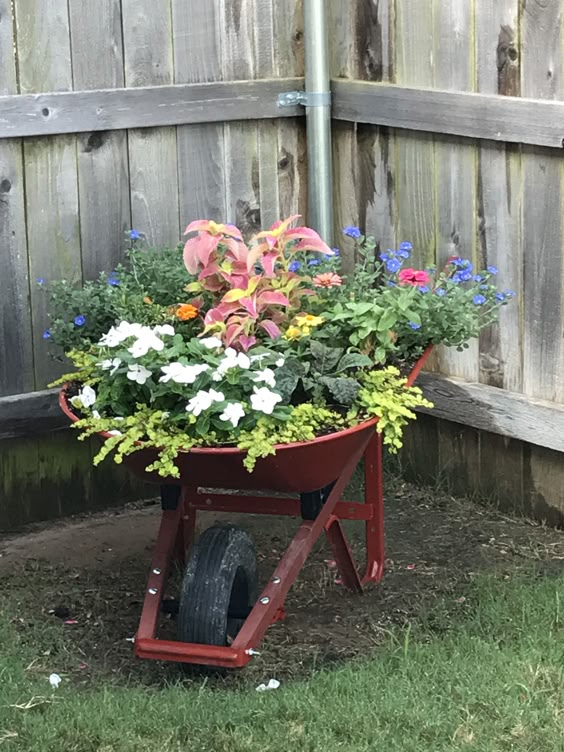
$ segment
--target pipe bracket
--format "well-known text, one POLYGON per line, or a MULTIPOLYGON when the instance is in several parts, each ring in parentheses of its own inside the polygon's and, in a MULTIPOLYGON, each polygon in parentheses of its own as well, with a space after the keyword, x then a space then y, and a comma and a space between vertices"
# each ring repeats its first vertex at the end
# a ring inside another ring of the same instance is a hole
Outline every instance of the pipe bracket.
POLYGON ((279 107, 292 107, 298 105, 302 105, 306 107, 326 107, 331 106, 331 92, 317 92, 295 91, 289 91, 278 95, 277 103, 279 107))

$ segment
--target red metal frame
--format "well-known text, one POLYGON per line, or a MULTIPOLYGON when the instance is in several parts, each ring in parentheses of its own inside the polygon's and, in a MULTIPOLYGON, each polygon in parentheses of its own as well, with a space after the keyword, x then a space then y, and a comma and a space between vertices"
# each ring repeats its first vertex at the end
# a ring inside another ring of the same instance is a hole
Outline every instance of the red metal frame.
POLYGON ((300 499, 259 497, 205 492, 184 486, 176 511, 164 511, 154 553, 138 631, 135 640, 135 652, 138 657, 229 667, 240 667, 249 662, 267 628, 284 616, 284 602, 288 592, 319 536, 325 533, 331 547, 344 586, 359 594, 367 582, 379 582, 383 574, 384 563, 382 460, 382 444, 380 436, 374 432, 364 445, 347 462, 316 519, 302 521, 296 533, 232 645, 224 647, 157 639, 156 634, 161 602, 170 566, 175 558, 182 558, 193 539, 197 511, 246 512, 275 515, 300 516, 300 499), (341 524, 342 519, 363 520, 366 524, 366 567, 364 577, 360 577, 341 524), (363 454, 365 459, 365 503, 342 501, 341 496, 363 454))

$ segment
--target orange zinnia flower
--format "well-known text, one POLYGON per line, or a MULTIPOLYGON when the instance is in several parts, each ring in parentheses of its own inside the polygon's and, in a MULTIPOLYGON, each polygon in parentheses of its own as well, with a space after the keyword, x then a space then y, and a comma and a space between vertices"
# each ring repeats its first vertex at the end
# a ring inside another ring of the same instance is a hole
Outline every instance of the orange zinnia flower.
POLYGON ((198 309, 194 306, 190 304, 181 304, 176 311, 176 315, 179 320, 185 321, 190 320, 198 316, 198 309))
POLYGON ((335 273, 331 272, 317 274, 313 279, 313 285, 316 287, 321 287, 328 288, 342 285, 342 278, 335 273))

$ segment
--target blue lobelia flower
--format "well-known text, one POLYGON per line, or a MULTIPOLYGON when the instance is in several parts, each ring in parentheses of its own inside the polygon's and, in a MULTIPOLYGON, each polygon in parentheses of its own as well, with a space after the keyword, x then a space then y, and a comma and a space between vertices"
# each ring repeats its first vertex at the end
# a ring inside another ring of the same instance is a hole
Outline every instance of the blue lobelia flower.
POLYGON ((403 242, 401 243, 400 244, 399 249, 403 251, 410 251, 414 248, 410 242, 403 242))
POLYGON ((392 258, 393 259, 389 259, 386 263, 386 270, 390 273, 395 273, 400 270, 402 264, 398 259, 392 258))
POLYGON ((311 266, 316 266, 321 264, 319 263, 321 263, 319 259, 312 259, 308 261, 308 265, 311 266))
POLYGON ((493 275, 497 275, 498 274, 498 270, 497 267, 491 265, 487 267, 488 274, 489 273, 493 275))
POLYGON ((119 279, 115 276, 115 272, 111 272, 113 273, 108 277, 108 284, 111 286, 118 286, 121 284, 120 283, 119 279))
POLYGON ((51 333, 48 329, 44 331, 42 337, 43 339, 47 339, 51 338, 51 333))
POLYGON ((382 262, 387 262, 392 256, 393 258, 393 252, 388 249, 389 250, 385 253, 381 253, 380 252, 379 257, 382 262))
POLYGON ((83 327, 86 322, 86 317, 83 315, 77 315, 74 319, 74 324, 78 327, 83 327))
POLYGON ((343 229, 343 234, 354 239, 360 238, 362 234, 359 228, 355 226, 348 226, 343 229))
POLYGON ((446 289, 442 288, 438 288, 435 290, 435 294, 440 297, 443 297, 445 294, 446 296, 446 289))
POLYGON ((394 287, 397 286, 397 283, 391 280, 387 280, 386 283, 386 285, 390 287, 394 287))
POLYGON ((336 247, 334 248, 332 248, 332 250, 334 254, 334 256, 339 257, 340 255, 340 249, 336 247))
POLYGON ((516 292, 512 290, 505 290, 504 293, 506 297, 510 297, 511 298, 516 296, 516 292))
POLYGON ((483 305, 486 301, 486 300, 485 296, 478 294, 474 296, 472 300, 475 305, 483 305))
POLYGON ((497 292, 495 296, 496 300, 500 301, 504 301, 506 296, 505 295, 503 292, 497 292))
POLYGON ((297 272, 301 267, 301 266, 300 262, 296 261, 294 261, 289 264, 289 271, 293 272, 297 272))
POLYGON ((477 282, 481 282, 483 279, 484 278, 480 275, 474 275, 473 280, 473 281, 477 282))
POLYGON ((36 283, 40 286, 41 286, 45 284, 45 279, 41 277, 39 278, 37 278, 36 283))
POLYGON ((135 229, 131 229, 128 234, 130 240, 139 240, 141 237, 140 233, 136 230, 135 229))
POLYGON ((405 259, 409 258, 410 254, 408 250, 402 249, 400 248, 396 253, 397 256, 401 258, 405 259))
POLYGON ((457 283, 469 281, 472 277, 471 271, 467 270, 462 270, 460 269, 453 274, 452 280, 457 283))
POLYGON ((416 330, 420 329, 422 325, 414 322, 409 322, 409 325, 411 329, 416 330))
POLYGON ((430 288, 427 286, 419 286, 418 288, 421 293, 425 294, 429 292, 430 288))

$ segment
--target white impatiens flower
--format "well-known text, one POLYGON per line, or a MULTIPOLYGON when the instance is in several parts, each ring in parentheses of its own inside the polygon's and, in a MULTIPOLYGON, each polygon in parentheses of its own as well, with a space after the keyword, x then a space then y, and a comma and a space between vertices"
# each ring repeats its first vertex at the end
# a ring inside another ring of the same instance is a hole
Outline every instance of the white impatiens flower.
POLYGON ((150 349, 161 352, 164 348, 164 343, 149 327, 144 327, 144 331, 139 334, 135 343, 130 347, 128 349, 132 356, 136 358, 146 355, 150 349))
POLYGON ((144 328, 141 324, 122 321, 117 327, 111 327, 109 331, 100 339, 99 344, 109 347, 116 347, 130 337, 139 336, 145 327, 144 328))
POLYGON ((244 417, 245 413, 242 403, 235 402, 237 403, 229 403, 225 408, 222 414, 219 416, 221 420, 231 423, 234 428, 237 426, 241 418, 244 417))
POLYGON ((91 407, 96 402, 96 391, 91 387, 87 385, 80 390, 78 394, 69 400, 72 406, 79 409, 91 407))
POLYGON ((150 370, 141 365, 137 364, 132 364, 128 366, 127 378, 141 385, 145 384, 148 378, 152 375, 150 370))
POLYGON ((210 350, 220 348, 223 344, 220 338, 212 336, 205 338, 199 340, 202 345, 206 348, 210 350))
POLYGON ((110 375, 113 375, 118 369, 122 362, 121 358, 114 358, 112 359, 108 359, 103 361, 98 365, 104 370, 110 370, 110 375))
POLYGON ((167 366, 163 366, 161 369, 164 374, 158 381, 165 383, 171 380, 180 384, 190 384, 194 383, 199 375, 207 370, 211 367, 207 364, 185 365, 178 362, 173 362, 167 366))
POLYGON ((253 376, 253 381, 257 383, 264 383, 268 386, 272 388, 276 387, 276 382, 274 377, 274 373, 271 368, 266 368, 261 371, 256 372, 253 376))
POLYGON ((96 393, 94 389, 86 384, 81 390, 78 395, 80 399, 83 406, 88 407, 92 406, 96 400, 96 393))
POLYGON ((269 357, 269 353, 265 352, 267 353, 254 354, 249 356, 250 358, 251 363, 258 362, 259 362, 265 358, 269 357))
POLYGON ((254 393, 250 398, 252 409, 268 414, 272 414, 273 411, 276 404, 282 400, 282 397, 278 394, 265 387, 258 388, 254 386, 254 393))
POLYGON ((210 408, 214 402, 222 402, 225 398, 223 393, 215 391, 213 388, 208 391, 200 390, 188 403, 186 407, 186 411, 198 416, 204 411, 210 408))
POLYGON ((277 360, 276 359, 275 365, 278 367, 282 367, 285 363, 285 359, 282 357, 277 360))
POLYGON ((153 328, 153 332, 157 334, 174 336, 175 332, 174 328, 169 324, 165 324, 163 325, 158 325, 153 328))

